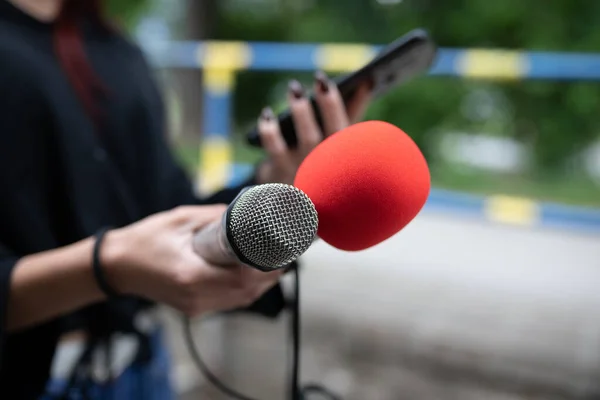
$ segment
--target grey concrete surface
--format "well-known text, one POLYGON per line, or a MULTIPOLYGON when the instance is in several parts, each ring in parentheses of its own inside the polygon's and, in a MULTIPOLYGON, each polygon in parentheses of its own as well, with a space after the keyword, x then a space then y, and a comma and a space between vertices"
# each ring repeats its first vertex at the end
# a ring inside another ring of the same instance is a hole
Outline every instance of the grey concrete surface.
MULTIPOLYGON (((400 234, 373 249, 356 253, 340 252, 320 241, 304 256, 302 274, 303 348, 303 379, 326 382, 349 400, 520 399, 593 399, 600 390, 600 236, 503 226, 428 212, 421 215, 400 234)), ((228 318, 214 333, 213 360, 229 382, 262 400, 285 398, 287 335, 285 319, 272 323, 248 317, 228 318)), ((212 394, 197 395, 191 392, 187 395, 197 399, 221 398, 212 394)), ((189 388, 200 381, 190 372, 189 388)), ((204 335, 205 342, 211 342, 211 335, 204 335)))

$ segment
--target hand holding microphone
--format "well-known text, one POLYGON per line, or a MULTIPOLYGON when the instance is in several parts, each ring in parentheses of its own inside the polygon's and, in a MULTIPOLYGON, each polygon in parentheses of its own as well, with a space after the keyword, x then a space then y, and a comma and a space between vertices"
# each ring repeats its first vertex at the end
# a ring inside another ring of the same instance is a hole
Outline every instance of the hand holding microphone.
POLYGON ((109 283, 121 294, 138 296, 168 305, 191 317, 210 312, 216 312, 249 306, 274 285, 278 282, 283 270, 264 272, 230 260, 225 269, 222 265, 213 263, 195 252, 192 245, 195 236, 204 229, 220 223, 227 210, 225 204, 211 206, 184 206, 150 216, 131 225, 111 231, 107 235, 101 249, 100 257, 109 283))

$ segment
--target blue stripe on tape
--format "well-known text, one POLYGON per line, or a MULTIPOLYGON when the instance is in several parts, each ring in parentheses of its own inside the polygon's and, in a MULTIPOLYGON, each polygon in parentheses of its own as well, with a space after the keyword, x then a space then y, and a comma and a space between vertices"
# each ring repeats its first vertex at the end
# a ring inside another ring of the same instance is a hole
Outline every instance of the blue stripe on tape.
POLYGON ((259 70, 275 70, 279 69, 290 70, 315 70, 315 65, 313 61, 313 57, 319 45, 314 44, 298 44, 274 43, 254 42, 251 47, 253 53, 252 62, 249 68, 259 70))
POLYGON ((445 190, 437 189, 432 189, 424 209, 436 211, 450 211, 464 215, 475 216, 483 215, 485 206, 485 202, 484 199, 477 196, 461 193, 457 193, 445 190))
POLYGON ((231 169, 230 181, 227 184, 227 186, 232 187, 240 185, 251 177, 254 172, 254 166, 250 164, 234 164, 231 169))
POLYGON ((458 75, 457 66, 457 59, 459 55, 463 53, 461 49, 440 49, 434 62, 429 72, 430 75, 458 75))
POLYGON ((567 228, 571 228, 590 231, 600 232, 600 210, 571 207, 562 205, 552 204, 543 204, 541 207, 541 224, 548 227, 567 228))
POLYGON ((528 52, 527 56, 529 60, 530 70, 528 76, 529 78, 562 79, 566 80, 573 79, 600 79, 600 54, 594 54, 561 53, 539 52, 528 52))
POLYGON ((201 48, 201 43, 188 41, 180 41, 176 42, 170 42, 160 48, 160 52, 153 57, 153 59, 157 59, 159 67, 170 67, 193 68, 199 68, 200 66, 197 54, 201 48))
POLYGON ((207 90, 205 90, 203 102, 203 113, 204 117, 202 130, 205 138, 218 137, 228 138, 230 130, 231 104, 230 93, 222 93, 214 94, 207 90))

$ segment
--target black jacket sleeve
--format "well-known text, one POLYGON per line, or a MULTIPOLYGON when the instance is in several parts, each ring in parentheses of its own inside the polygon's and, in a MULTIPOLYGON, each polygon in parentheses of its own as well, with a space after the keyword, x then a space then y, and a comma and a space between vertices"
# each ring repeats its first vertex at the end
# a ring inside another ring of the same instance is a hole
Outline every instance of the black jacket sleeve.
POLYGON ((11 276, 14 267, 18 260, 18 258, 11 254, 6 247, 0 244, 0 366, 2 363, 3 349, 5 341, 5 331, 9 297, 11 276))
MULTIPOLYGON (((2 99, 0 103, 0 189, 3 193, 0 197, 0 373, 8 359, 13 360, 15 355, 10 353, 13 346, 6 343, 14 337, 6 333, 6 324, 12 273, 21 256, 46 250, 57 246, 55 238, 52 232, 47 199, 47 172, 44 146, 48 145, 45 133, 49 125, 49 109, 44 103, 44 97, 37 91, 39 87, 23 70, 25 64, 16 61, 16 54, 0 54, 3 64, 0 70, 0 93, 2 99)), ((39 349, 39 364, 50 363, 51 352, 42 349, 53 349, 49 343, 53 340, 50 323, 31 330, 43 333, 28 346, 32 349, 39 349)), ((30 382, 34 386, 42 382, 30 382)), ((11 365, 12 369, 17 370, 17 366, 11 365)))

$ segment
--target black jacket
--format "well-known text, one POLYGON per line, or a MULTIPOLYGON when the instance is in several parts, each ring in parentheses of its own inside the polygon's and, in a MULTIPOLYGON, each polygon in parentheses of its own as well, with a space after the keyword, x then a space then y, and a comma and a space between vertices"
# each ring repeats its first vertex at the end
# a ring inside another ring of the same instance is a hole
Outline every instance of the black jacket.
MULTIPOLYGON (((4 0, 0 0, 0 186, 2 190, 0 197, 0 398, 36 399, 45 386, 58 337, 69 329, 88 328, 89 322, 101 316, 103 327, 118 329, 120 324, 149 303, 135 299, 128 299, 109 305, 101 304, 9 336, 4 331, 10 277, 14 266, 22 256, 66 245, 90 236, 102 227, 127 225, 148 215, 184 204, 229 203, 241 188, 227 189, 207 199, 197 199, 186 174, 176 163, 168 146, 163 103, 151 71, 140 50, 123 37, 88 23, 85 27, 85 46, 90 62, 107 89, 107 96, 98 99, 103 110, 101 129, 91 122, 58 63, 52 48, 52 25, 34 20, 4 0)), ((275 316, 283 306, 282 292, 278 286, 257 304, 269 306, 263 310, 275 316)))

